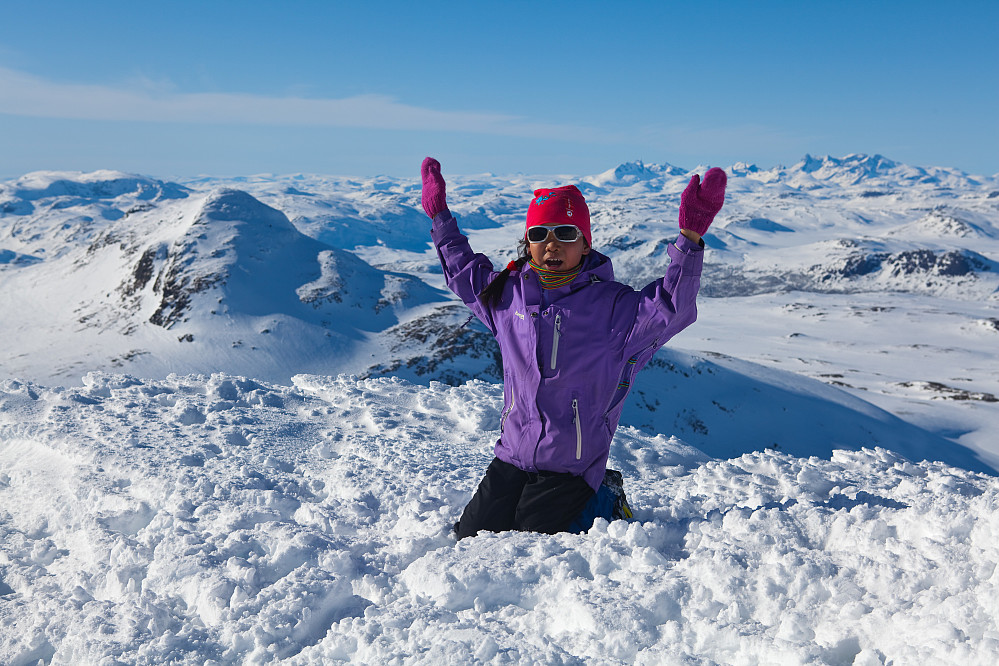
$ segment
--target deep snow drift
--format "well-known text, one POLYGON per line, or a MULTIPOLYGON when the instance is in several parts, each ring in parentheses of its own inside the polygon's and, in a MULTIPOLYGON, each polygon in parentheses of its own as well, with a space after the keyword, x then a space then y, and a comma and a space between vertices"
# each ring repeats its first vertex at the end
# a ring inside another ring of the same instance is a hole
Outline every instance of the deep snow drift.
POLYGON ((483 535, 455 544, 448 531, 488 460, 499 425, 502 389, 484 382, 423 387, 400 380, 299 376, 291 388, 221 375, 149 381, 94 374, 82 389, 49 389, 8 381, 0 394, 0 621, 0 661, 7 664, 52 663, 270 663, 390 662, 459 663, 991 663, 999 648, 999 480, 933 462, 912 463, 883 449, 833 453, 831 460, 766 451, 715 461, 676 439, 623 428, 615 439, 611 464, 625 471, 636 521, 598 522, 587 535, 483 535))

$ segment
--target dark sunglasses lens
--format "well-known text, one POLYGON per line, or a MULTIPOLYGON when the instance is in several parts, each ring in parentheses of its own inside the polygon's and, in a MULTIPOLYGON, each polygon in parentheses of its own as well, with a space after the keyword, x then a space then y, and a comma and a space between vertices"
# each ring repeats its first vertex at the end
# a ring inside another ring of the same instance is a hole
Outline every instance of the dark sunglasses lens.
POLYGON ((555 237, 560 241, 565 242, 572 242, 576 240, 578 236, 578 231, 576 227, 571 225, 562 225, 554 228, 555 237))
POLYGON ((527 236, 529 242, 538 243, 545 241, 550 230, 546 227, 540 226, 535 226, 528 229, 527 236))

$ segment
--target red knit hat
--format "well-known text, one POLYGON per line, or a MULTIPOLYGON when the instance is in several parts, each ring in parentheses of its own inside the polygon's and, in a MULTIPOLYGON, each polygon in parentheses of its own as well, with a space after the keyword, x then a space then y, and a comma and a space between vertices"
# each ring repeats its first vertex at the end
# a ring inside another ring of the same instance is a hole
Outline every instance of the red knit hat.
POLYGON ((561 224, 571 224, 577 226, 584 236, 588 244, 592 246, 589 211, 582 193, 573 185, 569 185, 552 189, 538 189, 534 191, 534 197, 528 209, 526 223, 526 228, 540 225, 561 224))

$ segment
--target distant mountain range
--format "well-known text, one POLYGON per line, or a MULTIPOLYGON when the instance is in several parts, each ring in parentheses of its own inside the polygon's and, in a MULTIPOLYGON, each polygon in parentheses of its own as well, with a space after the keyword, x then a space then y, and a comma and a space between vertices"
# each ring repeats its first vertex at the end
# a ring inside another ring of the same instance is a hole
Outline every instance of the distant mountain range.
MULTIPOLYGON (((500 381, 503 365, 491 337, 444 288, 415 179, 357 179, 305 175, 199 179, 176 183, 111 171, 87 173, 37 172, 0 184, 0 320, 2 376, 76 384, 87 370, 109 370, 150 377, 218 371, 286 383, 294 374, 398 375, 414 381, 458 383, 473 377, 500 381)), ((727 202, 710 233, 701 294, 709 299, 785 292, 826 293, 894 292, 994 301, 999 287, 999 180, 944 168, 910 167, 879 156, 851 155, 841 158, 807 156, 795 165, 764 170, 745 164, 731 165, 727 202)), ((668 261, 665 246, 675 238, 678 200, 692 170, 633 161, 593 176, 549 178, 448 175, 450 204, 476 248, 501 266, 512 257, 530 192, 537 186, 577 182, 586 193, 593 216, 594 245, 613 258, 618 279, 639 287, 662 274, 668 261)), ((656 397, 678 367, 715 363, 664 350, 646 373, 654 375, 625 414, 626 421, 698 438, 697 416, 653 407, 656 397)), ((770 394, 753 378, 761 396, 770 394)))
MULTIPOLYGON (((853 154, 840 158, 828 156, 816 157, 806 154, 802 160, 789 167, 779 166, 763 170, 754 164, 738 163, 725 169, 729 176, 747 178, 770 184, 781 183, 802 189, 811 189, 828 186, 845 187, 882 185, 893 187, 918 185, 957 188, 978 187, 986 185, 996 186, 996 175, 989 177, 973 176, 954 168, 932 167, 915 167, 896 162, 880 155, 853 154)), ((623 164, 596 176, 585 177, 582 181, 596 188, 628 186, 646 182, 660 182, 680 176, 687 176, 693 171, 704 171, 706 167, 689 170, 669 164, 648 164, 638 161, 623 164)))

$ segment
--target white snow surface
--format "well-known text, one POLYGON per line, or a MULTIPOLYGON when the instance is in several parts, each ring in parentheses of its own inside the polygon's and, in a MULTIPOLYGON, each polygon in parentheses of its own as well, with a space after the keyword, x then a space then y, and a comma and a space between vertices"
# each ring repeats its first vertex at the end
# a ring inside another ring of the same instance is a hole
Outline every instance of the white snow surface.
MULTIPOLYGON (((993 664, 999 651, 997 472, 999 468, 999 180, 947 168, 906 166, 881 156, 806 157, 796 165, 765 170, 743 162, 730 167, 727 203, 709 233, 697 322, 670 342, 637 377, 612 446, 610 465, 622 471, 635 520, 597 523, 583 535, 491 534, 455 542, 449 531, 485 469, 498 434, 503 391, 488 335, 445 290, 415 180, 306 175, 192 179, 179 184, 121 172, 37 172, 0 184, 0 585, 0 664, 289 663, 993 664)), ((662 273, 688 169, 630 162, 594 176, 448 175, 448 201, 475 248, 501 265, 510 260, 532 189, 577 182, 590 202, 595 246, 612 257, 618 278, 638 287, 662 273)))
POLYGON ((167 663, 676 663, 988 664, 999 650, 999 479, 938 463, 912 462, 881 448, 835 452, 827 459, 767 451, 714 460, 675 438, 623 428, 615 439, 610 464, 625 469, 635 521, 598 522, 584 535, 490 534, 455 542, 449 531, 488 460, 500 425, 501 387, 474 380, 458 387, 413 385, 401 379, 303 376, 284 386, 218 374, 150 380, 93 373, 81 388, 48 389, 8 379, 0 393, 0 573, 0 663, 167 663))

